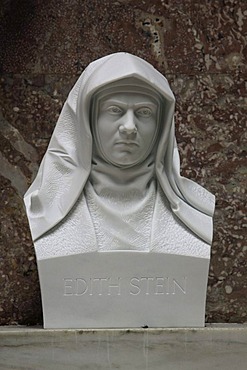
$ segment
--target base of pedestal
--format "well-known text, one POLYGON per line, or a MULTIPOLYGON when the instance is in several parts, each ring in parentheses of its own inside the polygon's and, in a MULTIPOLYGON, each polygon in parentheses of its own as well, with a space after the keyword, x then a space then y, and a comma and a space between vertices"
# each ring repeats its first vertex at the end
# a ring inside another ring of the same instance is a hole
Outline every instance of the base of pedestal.
POLYGON ((98 369, 105 370, 113 369, 128 370, 148 369, 153 370, 175 370, 179 369, 188 370, 208 370, 212 369, 227 370, 245 370, 247 362, 247 325, 210 325, 205 328, 195 329, 126 329, 120 330, 116 329, 106 330, 56 330, 36 328, 12 327, 0 327, 0 369, 33 369, 37 370, 42 369, 76 370, 83 369, 94 370, 98 369))

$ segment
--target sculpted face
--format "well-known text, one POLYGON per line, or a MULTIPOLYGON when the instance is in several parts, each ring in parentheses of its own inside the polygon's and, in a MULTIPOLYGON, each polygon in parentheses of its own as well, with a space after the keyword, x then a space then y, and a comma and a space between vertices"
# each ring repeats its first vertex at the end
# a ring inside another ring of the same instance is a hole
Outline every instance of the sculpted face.
POLYGON ((106 160, 111 163, 119 167, 132 166, 141 162, 147 158, 153 147, 157 135, 158 127, 159 105, 159 100, 147 93, 143 92, 116 92, 98 97, 98 112, 95 124, 95 132, 100 149, 106 160))

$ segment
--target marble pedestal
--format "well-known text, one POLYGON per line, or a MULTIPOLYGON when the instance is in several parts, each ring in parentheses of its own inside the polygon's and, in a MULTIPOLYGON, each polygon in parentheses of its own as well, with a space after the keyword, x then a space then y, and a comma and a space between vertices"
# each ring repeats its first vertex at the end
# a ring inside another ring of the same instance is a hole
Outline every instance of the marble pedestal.
POLYGON ((204 322, 207 281, 209 260, 205 258, 200 258, 160 253, 126 252, 104 252, 86 253, 79 255, 53 258, 38 261, 42 298, 45 328, 110 328, 143 327, 204 327, 204 322))

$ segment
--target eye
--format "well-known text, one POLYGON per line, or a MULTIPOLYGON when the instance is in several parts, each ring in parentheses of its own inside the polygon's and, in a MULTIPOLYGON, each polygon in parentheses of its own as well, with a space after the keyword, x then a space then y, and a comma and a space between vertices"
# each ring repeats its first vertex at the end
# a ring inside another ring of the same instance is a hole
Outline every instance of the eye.
POLYGON ((136 115, 142 117, 147 118, 151 116, 152 114, 152 110, 150 108, 146 107, 143 107, 141 108, 136 111, 136 115))
POLYGON ((116 106, 111 106, 107 108, 107 112, 113 115, 119 115, 123 113, 123 111, 120 107, 116 106))

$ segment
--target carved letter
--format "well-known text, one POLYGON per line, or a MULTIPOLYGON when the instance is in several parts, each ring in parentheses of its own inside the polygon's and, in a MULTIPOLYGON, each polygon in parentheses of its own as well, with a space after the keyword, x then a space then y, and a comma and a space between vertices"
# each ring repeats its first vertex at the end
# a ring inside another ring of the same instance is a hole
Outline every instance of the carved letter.
POLYGON ((98 281, 99 283, 98 295, 102 295, 103 293, 103 286, 102 281, 106 281, 109 279, 105 278, 94 278, 93 280, 94 282, 98 281))
POLYGON ((87 292, 88 288, 87 282, 83 279, 81 278, 77 278, 76 281, 76 295, 79 296, 85 294, 87 292))
POLYGON ((149 295, 149 281, 153 281, 155 279, 152 277, 142 277, 141 280, 143 280, 147 282, 146 285, 146 290, 145 294, 148 295, 149 295))
POLYGON ((65 278, 64 279, 64 296, 69 296, 73 295, 73 287, 72 282, 73 284, 73 279, 65 278))
POLYGON ((164 293, 164 278, 160 277, 156 277, 155 295, 163 295, 164 293), (158 289, 161 288, 161 290, 158 289))
POLYGON ((139 286, 135 284, 134 285, 134 281, 135 279, 136 283, 139 283, 139 279, 134 277, 132 279, 131 277, 130 285, 137 290, 135 291, 137 292, 134 292, 130 290, 130 294, 133 295, 137 295, 139 294, 141 290, 139 286))
POLYGON ((183 277, 184 283, 183 281, 183 286, 181 285, 181 281, 179 284, 174 278, 173 281, 173 289, 172 294, 176 294, 176 287, 179 288, 180 291, 184 294, 186 294, 186 287, 187 277, 183 277))
MULTIPOLYGON (((114 284, 108 285, 108 295, 111 295, 111 289, 113 288, 117 288, 118 290, 118 291, 117 295, 121 295, 120 290, 120 282, 121 278, 119 277, 116 279, 118 280, 118 284, 114 284)), ((111 278, 109 278, 108 280, 110 283, 111 279, 111 278)))

